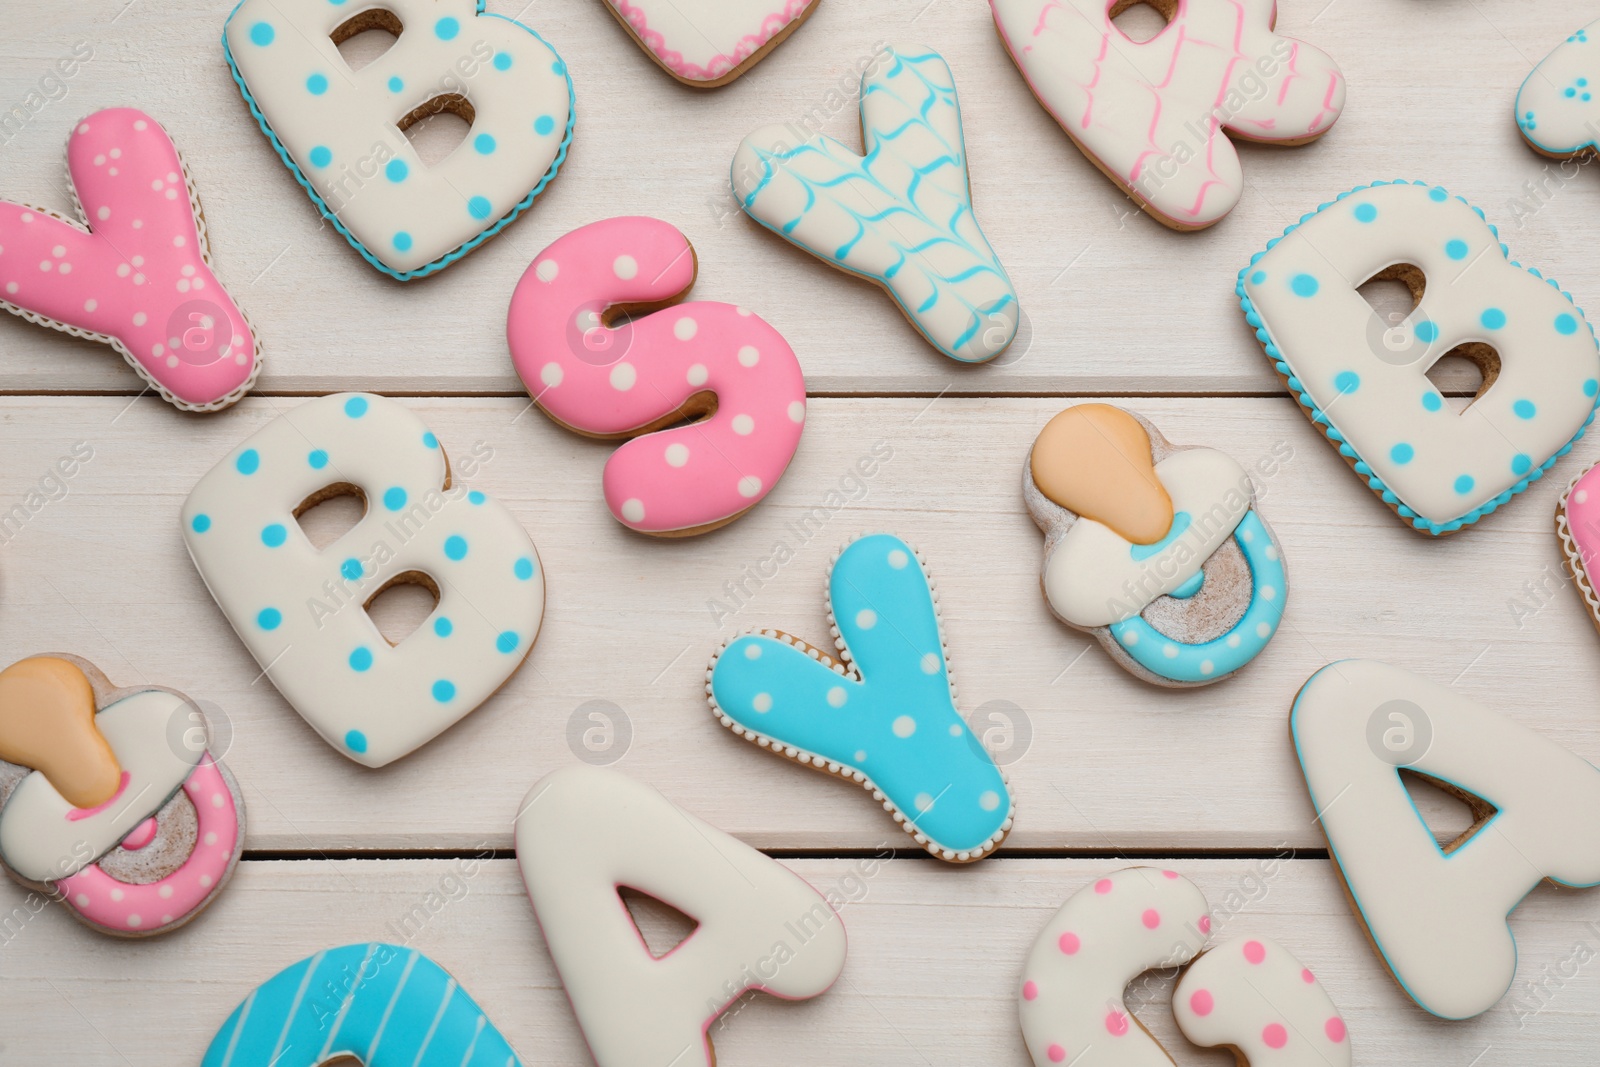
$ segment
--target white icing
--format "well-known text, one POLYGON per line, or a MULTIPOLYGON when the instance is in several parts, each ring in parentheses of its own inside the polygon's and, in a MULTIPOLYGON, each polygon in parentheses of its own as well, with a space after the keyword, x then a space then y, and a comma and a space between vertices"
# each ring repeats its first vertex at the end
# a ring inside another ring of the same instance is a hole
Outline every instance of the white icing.
POLYGON ((1184 974, 1173 991, 1172 1010, 1182 1032, 1192 1043, 1204 1047, 1226 1046, 1236 1050, 1251 1067, 1351 1067, 1351 1046, 1344 1021, 1324 988, 1290 951, 1268 938, 1242 938, 1208 949, 1184 974))
POLYGON ((203 745, 192 749, 185 743, 195 739, 190 708, 183 698, 165 690, 150 690, 126 696, 98 712, 94 721, 128 776, 127 786, 110 802, 86 817, 68 820, 74 808, 38 770, 30 773, 20 782, 0 812, 0 853, 9 867, 34 882, 58 881, 78 872, 108 852, 140 824, 162 808, 194 770, 205 753, 203 745))
POLYGON ((449 468, 441 445, 420 419, 394 400, 366 394, 341 394, 310 400, 263 427, 202 478, 183 506, 184 540, 207 586, 267 676, 315 730, 342 753, 367 766, 380 767, 427 742, 487 699, 519 666, 535 641, 543 613, 544 581, 535 548, 517 520, 496 501, 459 483, 444 491, 449 468), (386 583, 416 571, 432 580, 440 597, 434 613, 396 647, 387 643, 363 607, 386 583), (308 497, 341 482, 361 489, 367 512, 350 530, 320 551, 311 545, 293 514, 308 497))
POLYGON ((654 789, 614 771, 571 766, 546 776, 527 794, 514 824, 517 857, 534 911, 598 1067, 656 1067, 714 1063, 705 1030, 746 988, 758 988, 789 1000, 822 994, 841 973, 847 948, 842 922, 816 890, 778 863, 672 804, 654 789), (689 937, 662 959, 653 958, 617 896, 618 886, 627 886, 674 906, 699 924, 689 937))
POLYGON ((1516 103, 1516 119, 1524 137, 1545 153, 1558 156, 1573 156, 1600 140, 1600 20, 1566 37, 1529 75, 1519 91, 1516 103))
POLYGON ((1600 773, 1581 757, 1458 693, 1401 669, 1372 661, 1343 661, 1321 669, 1303 687, 1291 714, 1291 728, 1311 799, 1351 898, 1372 940, 1404 989, 1425 1009, 1444 1018, 1468 1018, 1490 1009, 1513 982, 1517 950, 1506 917, 1542 879, 1580 887, 1600 882, 1600 773), (1498 815, 1447 855, 1421 820, 1396 768, 1402 765, 1479 797, 1498 808, 1498 815))
POLYGON ((1272 33, 1276 0, 1185 0, 1162 32, 1145 42, 1134 43, 1109 20, 1110 0, 990 0, 1001 37, 1036 96, 1074 141, 1163 219, 1186 229, 1208 226, 1224 217, 1237 203, 1245 183, 1236 150, 1222 130, 1256 141, 1298 143, 1326 132, 1340 115, 1345 95, 1344 79, 1333 59, 1312 46, 1272 33))
POLYGON ((1246 473, 1233 458, 1210 448, 1192 448, 1176 452, 1154 466, 1155 473, 1171 499, 1175 515, 1188 514, 1190 524, 1159 552, 1142 559, 1133 558, 1136 547, 1099 521, 1077 518, 1047 560, 1043 579, 1045 595, 1055 612, 1069 623, 1088 628, 1107 626, 1139 614, 1152 600, 1172 592, 1202 570, 1203 565, 1231 535, 1251 505, 1251 485, 1246 473))
POLYGON ((362 8, 320 0, 244 0, 228 19, 224 35, 228 52, 247 93, 303 177, 356 242, 392 272, 403 273, 424 267, 474 239, 515 209, 560 160, 571 116, 570 84, 560 57, 534 32, 507 17, 479 16, 476 0, 387 0, 380 6, 397 17, 404 28, 391 48, 358 71, 352 71, 329 36, 362 8), (474 117, 467 137, 449 156, 430 167, 397 125, 432 99, 452 95, 468 99, 474 117))
POLYGON ((1403 505, 1437 527, 1475 516, 1476 510, 1515 487, 1568 443, 1591 415, 1600 363, 1593 335, 1582 315, 1559 289, 1511 263, 1493 230, 1471 206, 1439 189, 1413 184, 1390 184, 1362 189, 1326 206, 1276 243, 1243 273, 1243 289, 1294 382, 1403 505), (1488 390, 1458 416, 1425 375, 1446 352, 1468 341, 1490 344, 1499 355, 1500 373, 1488 390), (1417 266, 1428 278, 1423 301, 1403 323, 1383 323, 1356 287, 1397 263, 1417 266))

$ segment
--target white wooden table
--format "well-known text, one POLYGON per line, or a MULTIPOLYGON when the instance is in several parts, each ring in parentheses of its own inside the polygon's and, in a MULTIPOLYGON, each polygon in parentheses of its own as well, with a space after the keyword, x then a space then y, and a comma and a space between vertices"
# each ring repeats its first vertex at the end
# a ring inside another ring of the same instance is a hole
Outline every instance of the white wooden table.
MULTIPOLYGON (((1559 489, 1600 452, 1592 437, 1522 498, 1463 535, 1433 543, 1403 528, 1357 481, 1281 392, 1233 299, 1234 272, 1273 235, 1338 192, 1380 177, 1436 181, 1482 207, 1518 256, 1600 308, 1599 179, 1588 171, 1529 200, 1547 165, 1520 144, 1510 108, 1527 70, 1572 30, 1600 15, 1600 0, 1283 0, 1279 27, 1333 53, 1351 82, 1347 114, 1326 140, 1301 150, 1241 149, 1249 187, 1234 216, 1202 235, 1176 235, 1134 213, 1035 104, 999 43, 981 0, 826 0, 809 24, 742 81, 704 95, 678 86, 649 62, 597 0, 491 1, 489 9, 530 22, 563 53, 578 87, 578 131, 567 166, 531 212, 442 276, 403 286, 379 276, 319 220, 240 102, 218 45, 229 0, 96 0, 24 7, 17 0, 0 35, 0 107, 24 98, 57 57, 86 40, 95 55, 0 151, 0 195, 66 210, 63 143, 75 119, 103 106, 139 105, 164 121, 200 187, 219 271, 260 331, 267 362, 254 396, 219 416, 183 416, 149 395, 110 350, 0 316, 0 510, 23 498, 74 441, 90 442, 95 458, 0 551, 0 663, 50 649, 88 656, 121 684, 170 684, 208 703, 249 806, 246 862, 211 911, 175 936, 130 944, 91 934, 54 905, 29 916, 22 890, 0 883, 0 1064, 194 1064, 229 1011, 260 981, 318 948, 381 937, 469 856, 492 854, 412 941, 461 978, 529 1064, 583 1064, 587 1058, 510 859, 510 816, 533 780, 576 759, 569 738, 598 700, 627 730, 614 765, 827 887, 880 848, 910 844, 860 791, 758 751, 714 724, 703 699, 703 669, 718 642, 752 624, 824 638, 823 571, 837 544, 860 529, 891 528, 923 548, 937 581, 964 709, 1006 760, 1020 804, 1016 830, 999 856, 960 870, 906 852, 881 865, 845 913, 851 956, 838 988, 805 1005, 749 997, 714 1034, 722 1064, 1026 1064, 1012 997, 1025 949, 1051 910, 1097 873, 1156 856, 1235 908, 1222 927, 1281 939, 1316 969, 1346 1016, 1359 1064, 1591 1064, 1600 1033, 1598 968, 1600 894, 1537 889, 1516 914, 1520 991, 1474 1022, 1440 1023, 1409 1003, 1368 948, 1330 867, 1287 740, 1286 709, 1304 678, 1332 658, 1381 657, 1462 689, 1600 761, 1600 646, 1561 569, 1551 516, 1559 489), (549 575, 545 628, 527 664, 495 698, 430 746, 382 772, 357 768, 322 743, 265 681, 201 585, 177 535, 178 504, 219 455, 304 395, 358 388, 405 397, 458 456, 482 441, 494 454, 471 481, 505 502, 532 533, 549 575), (731 528, 678 543, 631 536, 605 513, 598 480, 610 447, 563 432, 527 406, 504 347, 504 310, 519 273, 542 246, 580 224, 618 212, 654 214, 683 228, 700 254, 699 296, 756 308, 799 352, 812 396, 806 435, 789 473, 767 501, 731 528), (1219 446, 1247 464, 1288 451, 1262 484, 1264 513, 1284 543, 1294 583, 1282 634, 1242 677, 1196 692, 1170 693, 1132 681, 1081 635, 1052 620, 1037 589, 1041 541, 1019 499, 1020 466, 1036 430, 1071 397, 1125 397, 1175 441, 1219 446), (923 343, 881 294, 786 247, 737 212, 727 190, 727 161, 748 129, 815 113, 834 137, 856 142, 854 106, 829 111, 827 88, 878 40, 930 44, 950 60, 962 97, 976 211, 1020 291, 1028 331, 998 367, 957 367, 923 343), (879 440, 894 456, 808 543, 787 531, 879 440), (796 557, 720 625, 706 606, 782 538, 796 557)), ((1227 1062, 1181 1042, 1159 994, 1140 1016, 1187 1063, 1227 1062)), ((1425 800, 1442 826, 1456 814, 1425 800)))

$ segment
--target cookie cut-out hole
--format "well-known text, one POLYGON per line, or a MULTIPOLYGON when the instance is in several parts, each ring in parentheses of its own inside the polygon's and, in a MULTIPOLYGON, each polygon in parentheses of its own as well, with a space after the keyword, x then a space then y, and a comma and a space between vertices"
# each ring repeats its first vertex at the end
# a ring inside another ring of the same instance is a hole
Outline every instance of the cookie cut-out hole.
POLYGON ((1485 394, 1493 384, 1500 371, 1500 359, 1496 350, 1486 344, 1474 342, 1460 345, 1441 356, 1426 372, 1429 379, 1439 391, 1445 395, 1446 403, 1459 415, 1485 394))
POLYGON ((1358 291, 1386 328, 1396 327, 1408 317, 1420 302, 1425 289, 1425 277, 1419 269, 1409 265, 1398 265, 1386 269, 1358 287, 1358 291))
POLYGON ((1498 810, 1484 799, 1450 784, 1402 766, 1400 776, 1419 818, 1446 854, 1460 848, 1497 814, 1498 810))
POLYGON ((438 587, 430 576, 418 571, 407 571, 392 578, 370 596, 364 606, 374 625, 389 644, 398 645, 413 633, 434 613, 439 601, 438 587))
POLYGON ((1137 44, 1147 42, 1160 34, 1175 16, 1177 8, 1177 0, 1121 0, 1109 11, 1112 22, 1116 29, 1129 41, 1137 44))
POLYGON ((387 10, 378 9, 361 12, 344 22, 330 34, 330 38, 337 47, 346 64, 352 72, 358 71, 378 59, 396 44, 403 30, 403 24, 395 14, 387 10))
POLYGON ((314 548, 322 551, 342 537, 362 519, 366 511, 366 499, 360 488, 350 483, 334 483, 311 495, 295 509, 294 516, 301 529, 314 548))
POLYGON ((619 888, 618 894, 641 939, 654 958, 660 959, 672 952, 698 929, 698 921, 654 896, 624 886, 619 888))
POLYGON ((460 148, 467 139, 475 118, 475 110, 464 96, 452 93, 431 98, 404 117, 398 125, 423 163, 428 166, 435 166, 460 148))

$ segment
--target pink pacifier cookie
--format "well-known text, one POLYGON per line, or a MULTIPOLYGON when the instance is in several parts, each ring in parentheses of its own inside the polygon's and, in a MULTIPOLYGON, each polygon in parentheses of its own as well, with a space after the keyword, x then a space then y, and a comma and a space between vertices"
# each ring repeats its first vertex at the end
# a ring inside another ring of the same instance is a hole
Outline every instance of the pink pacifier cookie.
POLYGON ((588 224, 557 240, 534 259, 513 294, 506 326, 515 368, 538 407, 564 428, 599 439, 629 439, 608 459, 603 478, 605 501, 614 518, 635 531, 658 536, 687 536, 713 530, 740 517, 774 489, 798 447, 805 416, 805 382, 796 356, 777 330, 748 310, 713 301, 678 302, 694 284, 698 268, 694 250, 682 233, 666 222, 646 217, 619 217, 588 224), (632 319, 626 313, 650 311, 632 319))
POLYGON ((610 11, 655 62, 680 82, 698 88, 711 88, 729 83, 750 69, 796 30, 817 9, 821 0, 605 0, 610 11))
POLYGON ((990 0, 1000 37, 1035 96, 1088 159, 1157 221, 1180 231, 1199 230, 1222 220, 1238 203, 1246 181, 1232 139, 1287 146, 1303 145, 1324 135, 1339 118, 1345 98, 1345 79, 1333 59, 1315 47, 1275 33, 1277 0, 1147 0, 1169 23, 1151 39, 1135 43, 1111 20, 1139 0, 990 0))
POLYGON ((1596 575, 1591 570, 1600 551, 1600 464, 1593 464, 1569 484, 1559 501, 1556 510, 1556 530, 1573 579, 1584 600, 1592 622, 1600 630, 1600 594, 1597 590, 1596 575))
POLYGON ((209 751, 206 719, 194 703, 174 690, 153 687, 115 688, 94 666, 76 657, 52 654, 25 658, 0 672, 0 864, 20 883, 59 898, 77 919, 102 932, 130 937, 164 933, 187 923, 213 899, 231 875, 243 846, 243 799, 234 778, 209 751))
POLYGON ((259 348, 248 321, 213 273, 201 205, 174 143, 157 121, 138 109, 116 108, 93 113, 75 126, 67 145, 68 173, 78 217, 68 218, 42 208, 0 200, 0 308, 32 322, 111 346, 166 400, 183 410, 212 411, 232 405, 252 387, 260 368, 259 348))

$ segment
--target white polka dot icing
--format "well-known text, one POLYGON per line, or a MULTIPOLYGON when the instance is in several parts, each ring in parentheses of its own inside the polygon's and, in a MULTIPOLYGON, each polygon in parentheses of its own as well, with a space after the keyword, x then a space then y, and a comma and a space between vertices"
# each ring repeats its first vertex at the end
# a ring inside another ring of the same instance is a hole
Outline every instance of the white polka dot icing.
POLYGON ((1311 800, 1356 913, 1397 982, 1424 1010, 1448 1019, 1466 1019, 1491 1009, 1514 982, 1518 953, 1507 917, 1542 880, 1575 887, 1600 885, 1600 772, 1577 754, 1449 688, 1396 667, 1372 661, 1350 660, 1332 664, 1313 675, 1300 691, 1290 716, 1291 732, 1311 800), (1401 768, 1441 783, 1470 801, 1478 822, 1444 849, 1419 815, 1400 775, 1401 768))
POLYGON ((1600 358, 1592 329, 1580 310, 1554 282, 1513 262, 1481 212, 1436 186, 1399 182, 1362 187, 1321 207, 1259 253, 1239 275, 1238 290, 1247 319, 1302 406, 1372 490, 1418 530, 1438 536, 1472 523, 1524 490, 1581 436, 1593 414, 1600 383, 1600 358), (1499 360, 1489 388, 1457 415, 1425 375, 1437 360, 1461 345, 1490 346, 1499 360), (1357 288, 1395 263, 1413 265, 1426 275, 1426 290, 1415 310, 1400 324, 1383 324, 1357 288))
POLYGON ((1168 1053, 1133 1015, 1123 998, 1128 984, 1146 971, 1179 967, 1193 960, 1173 991, 1172 1010, 1181 1032, 1198 1046, 1230 1045, 1249 1067, 1349 1067, 1351 1056, 1344 1021, 1315 977, 1288 950, 1268 939, 1247 937, 1206 948, 1212 931, 1209 907, 1199 888, 1176 872, 1136 866, 1099 878, 1069 898, 1040 932, 1024 965, 1019 1004, 1023 1035, 1035 1067, 1173 1063, 1168 1053))
POLYGON ((687 85, 704 88, 716 87, 735 79, 758 62, 813 12, 820 0, 604 0, 615 15, 662 68, 687 85))
POLYGON ((49 746, 31 745, 35 756, 23 763, 30 768, 0 806, 0 861, 19 881, 54 892, 77 918, 96 929, 120 935, 165 933, 189 921, 213 899, 229 878, 243 846, 243 802, 233 778, 206 750, 206 722, 192 701, 173 690, 145 688, 115 689, 89 663, 69 657, 48 656, 26 659, 0 673, 0 752, 14 750, 19 712, 29 730, 49 738, 49 746), (146 882, 129 882, 111 873, 100 861, 119 848, 133 853, 183 834, 168 827, 179 808, 192 808, 195 821, 194 840, 178 864, 146 882), (56 788, 62 774, 77 768, 84 743, 102 744, 120 772, 113 791, 91 807, 77 807, 56 788), (43 689, 60 677, 31 673, 38 664, 50 664, 75 673, 86 699, 96 704, 63 716, 77 690, 43 689), (66 719, 82 714, 83 722, 71 730, 66 719), (33 675, 19 685, 13 683, 23 672, 33 675))
POLYGON ((1595 145, 1600 136, 1600 20, 1566 37, 1528 76, 1518 94, 1515 105, 1516 122, 1524 140, 1541 153, 1562 158, 1574 157, 1595 145))
POLYGON ((1285 145, 1302 144, 1327 132, 1341 114, 1346 82, 1334 60, 1316 47, 1274 33, 1275 0, 1190 0, 1172 5, 1177 10, 1166 27, 1147 42, 1132 42, 1109 18, 1115 5, 1103 0, 991 0, 1000 36, 1032 91, 1076 145, 1158 220, 1177 229, 1192 230, 1215 224, 1236 206, 1245 185, 1238 154, 1228 137, 1285 145))
POLYGON ((595 1062, 606 1067, 713 1067, 713 1050, 706 1036, 713 1022, 747 989, 758 989, 791 1001, 823 994, 841 973, 847 954, 843 923, 818 891, 777 862, 674 805, 654 789, 612 770, 575 766, 548 775, 534 786, 520 807, 514 828, 517 859, 534 912, 595 1062), (637 930, 618 898, 617 886, 627 886, 673 906, 698 922, 692 936, 659 960, 643 949, 637 930))
POLYGON ((830 614, 841 661, 776 630, 738 637, 719 650, 708 673, 707 691, 713 714, 735 733, 773 752, 862 784, 916 840, 937 857, 954 862, 977 861, 999 845, 1011 828, 1015 808, 1007 783, 987 751, 966 730, 955 704, 931 582, 922 567, 907 565, 915 550, 893 534, 870 534, 850 542, 835 559, 828 580, 830 614))
POLYGON ((732 188, 744 211, 760 224, 828 264, 868 278, 884 287, 915 327, 942 353, 963 362, 981 362, 998 356, 1015 339, 1020 313, 1015 289, 973 215, 959 104, 951 71, 941 55, 919 46, 907 45, 883 50, 862 78, 861 111, 865 156, 856 154, 832 138, 817 135, 796 145, 794 125, 766 125, 744 138, 731 167, 732 188))
POLYGON ((1352 1056, 1346 1025, 1325 989, 1290 951, 1270 939, 1246 937, 1220 944, 1206 951, 1186 970, 1173 992, 1172 1011, 1185 1037, 1197 1046, 1234 1048, 1251 1067, 1350 1067, 1352 1056))
POLYGON ((617 520, 642 533, 680 535, 711 530, 740 516, 775 487, 797 449, 803 427, 805 384, 797 358, 777 330, 759 317, 710 300, 672 304, 693 286, 697 265, 690 243, 673 225, 647 217, 618 217, 589 224, 562 237, 538 255, 513 293, 506 327, 513 361, 534 402, 557 422, 579 432, 603 438, 632 437, 608 459, 602 481, 607 506, 617 520), (668 305, 609 328, 602 317, 611 306, 668 305), (695 415, 706 415, 687 425, 675 425, 695 415))
POLYGON ((68 170, 79 218, 69 222, 40 209, 0 200, 0 307, 29 321, 110 345, 167 401, 184 410, 210 411, 228 407, 249 391, 261 367, 252 327, 211 270, 209 247, 201 227, 199 204, 175 145, 160 124, 138 109, 116 108, 95 112, 76 126, 67 144, 68 170))
POLYGON ((181 520, 185 543, 208 588, 269 679, 317 732, 341 753, 366 766, 380 767, 421 746, 482 703, 521 665, 537 636, 543 611, 544 577, 532 542, 513 516, 493 499, 458 482, 446 490, 450 470, 439 441, 416 416, 396 401, 367 394, 340 394, 309 400, 260 429, 204 476, 184 504, 181 520), (389 645, 363 607, 388 584, 420 573, 437 590, 438 604, 430 617, 398 645, 389 645), (294 519, 303 502, 341 483, 356 487, 365 499, 366 514, 354 527, 322 550, 313 547, 294 519))
POLYGON ((476 0, 388 0, 380 11, 351 12, 326 0, 243 0, 228 19, 222 41, 236 80, 273 146, 321 210, 374 267, 402 281, 427 275, 450 264, 497 232, 530 205, 561 166, 572 137, 573 88, 563 60, 536 32, 508 17, 483 15, 476 0), (470 121, 468 136, 445 159, 430 165, 420 157, 401 127, 446 107, 470 121), (391 29, 398 36, 391 48, 358 71, 349 68, 335 42, 371 25, 391 29))

